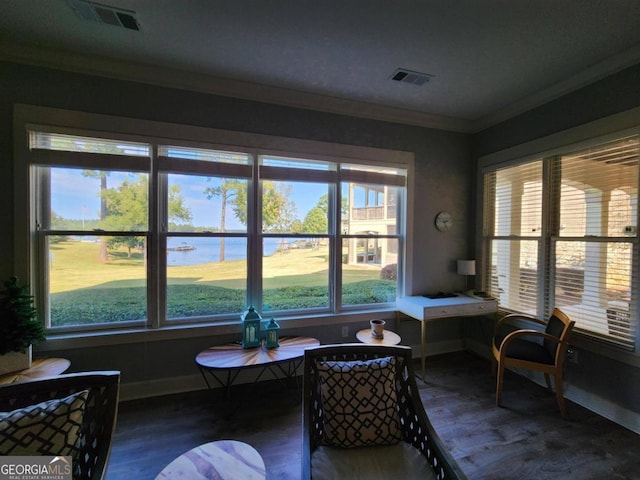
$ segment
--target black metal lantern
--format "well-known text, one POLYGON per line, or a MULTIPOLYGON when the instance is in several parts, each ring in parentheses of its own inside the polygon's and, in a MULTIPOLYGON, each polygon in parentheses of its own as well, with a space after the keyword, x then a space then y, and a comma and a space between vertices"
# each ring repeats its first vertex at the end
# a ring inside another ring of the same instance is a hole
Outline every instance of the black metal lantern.
POLYGON ((259 346, 261 341, 260 336, 260 325, 262 318, 255 310, 253 306, 249 306, 248 310, 241 315, 242 327, 242 348, 250 348, 259 346))

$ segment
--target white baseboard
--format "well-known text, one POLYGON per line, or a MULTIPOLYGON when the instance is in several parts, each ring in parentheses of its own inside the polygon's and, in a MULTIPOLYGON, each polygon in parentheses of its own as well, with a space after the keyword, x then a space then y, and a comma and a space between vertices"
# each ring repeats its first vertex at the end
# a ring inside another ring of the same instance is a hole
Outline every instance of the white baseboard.
POLYGON ((204 378, 199 374, 185 376, 126 383, 121 383, 120 390, 120 401, 124 401, 147 398, 158 396, 189 392, 207 388, 204 378))
MULTIPOLYGON (((565 381, 565 397, 573 402, 640 435, 640 414, 620 406, 606 399, 573 385, 569 381, 565 381)), ((491 354, 486 344, 475 341, 469 341, 467 346, 470 351, 482 357, 489 359, 491 358, 491 354)), ((528 374, 528 372, 519 370, 515 372, 528 378, 538 384, 546 388, 546 385, 542 379, 528 374)))
POLYGON ((570 400, 640 435, 640 414, 624 408, 616 404, 584 390, 567 383, 565 387, 565 397, 570 400))
MULTIPOLYGON (((166 378, 134 382, 121 383, 120 392, 120 401, 124 401, 148 398, 158 396, 182 393, 206 389, 207 385, 201 374, 193 374, 184 376, 166 378)), ((434 343, 428 343, 426 347, 426 357, 430 356, 458 351, 462 349, 461 341, 450 341, 434 343)), ((233 385, 249 383, 254 381, 259 369, 249 369, 238 376, 233 385)), ((413 358, 420 358, 421 352, 420 344, 411 346, 413 358)), ((274 378, 267 373, 261 379, 268 380, 274 378)), ((210 379, 212 387, 221 388, 210 379)), ((299 369, 298 374, 302 374, 303 370, 299 369)))

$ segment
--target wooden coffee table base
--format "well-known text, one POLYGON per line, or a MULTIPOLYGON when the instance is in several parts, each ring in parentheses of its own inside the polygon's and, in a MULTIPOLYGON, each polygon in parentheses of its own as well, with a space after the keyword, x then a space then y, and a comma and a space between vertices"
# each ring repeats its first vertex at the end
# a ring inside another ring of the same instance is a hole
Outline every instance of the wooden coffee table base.
POLYGON ((169 464, 157 475, 156 480, 230 480, 234 479, 263 480, 267 477, 264 461, 258 452, 248 444, 232 440, 224 440, 204 444, 194 448, 179 456, 169 464))

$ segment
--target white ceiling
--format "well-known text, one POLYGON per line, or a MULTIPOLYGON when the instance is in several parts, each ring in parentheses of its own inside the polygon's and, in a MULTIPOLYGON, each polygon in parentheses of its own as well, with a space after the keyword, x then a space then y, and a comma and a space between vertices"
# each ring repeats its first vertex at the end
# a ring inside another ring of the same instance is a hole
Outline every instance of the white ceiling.
POLYGON ((640 0, 99 0, 104 4, 134 11, 142 30, 137 32, 78 18, 67 0, 0 0, 0 58, 174 86, 302 107, 462 131, 477 131, 640 61, 640 0), (398 67, 434 75, 431 81, 422 87, 389 79, 398 67))

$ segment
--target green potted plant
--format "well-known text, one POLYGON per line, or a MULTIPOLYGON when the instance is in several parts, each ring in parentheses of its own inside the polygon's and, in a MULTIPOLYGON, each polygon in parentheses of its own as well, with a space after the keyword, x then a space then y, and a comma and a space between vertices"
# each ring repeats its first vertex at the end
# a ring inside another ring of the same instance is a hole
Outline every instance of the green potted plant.
POLYGON ((32 345, 45 339, 45 332, 43 326, 38 320, 33 297, 30 293, 27 285, 20 284, 17 277, 13 276, 4 282, 4 289, 0 291, 0 374, 26 369, 31 366, 31 355, 32 345))

